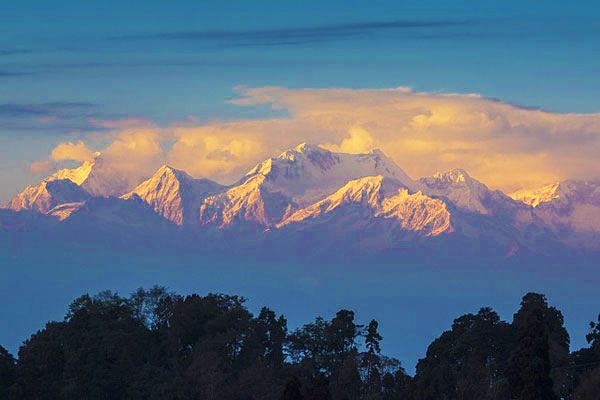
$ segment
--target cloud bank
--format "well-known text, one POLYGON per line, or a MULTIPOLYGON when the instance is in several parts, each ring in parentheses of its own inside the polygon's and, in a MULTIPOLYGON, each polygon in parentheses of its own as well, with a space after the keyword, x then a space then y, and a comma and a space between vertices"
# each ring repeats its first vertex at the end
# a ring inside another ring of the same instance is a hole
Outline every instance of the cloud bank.
POLYGON ((166 32, 128 36, 119 36, 108 38, 112 41, 138 41, 142 40, 163 41, 188 41, 214 43, 229 46, 281 46, 298 45, 354 38, 368 38, 387 33, 409 32, 412 38, 435 39, 462 35, 466 32, 457 32, 446 29, 469 27, 477 24, 481 21, 469 20, 449 20, 404 20, 382 21, 369 21, 341 24, 335 24, 307 27, 292 27, 258 30, 232 31, 196 31, 166 32))
MULTIPOLYGON (((95 123, 111 130, 100 134, 108 145, 100 151, 118 167, 141 176, 151 174, 158 165, 165 163, 187 171, 194 176, 212 178, 224 183, 230 183, 257 162, 293 147, 303 141, 319 144, 334 151, 358 153, 379 147, 410 175, 415 178, 454 168, 461 167, 491 187, 509 191, 521 188, 531 188, 566 178, 583 179, 600 179, 600 114, 561 114, 516 106, 475 94, 450 94, 415 92, 408 88, 378 89, 291 89, 280 87, 240 88, 241 97, 231 102, 242 107, 269 104, 274 109, 288 111, 289 117, 196 123, 175 123, 167 127, 158 127, 150 123, 136 120, 117 122, 95 123)), ((66 149, 74 151, 72 159, 76 160, 84 156, 89 147, 82 142, 59 145, 53 152, 53 159, 66 159, 66 149)))

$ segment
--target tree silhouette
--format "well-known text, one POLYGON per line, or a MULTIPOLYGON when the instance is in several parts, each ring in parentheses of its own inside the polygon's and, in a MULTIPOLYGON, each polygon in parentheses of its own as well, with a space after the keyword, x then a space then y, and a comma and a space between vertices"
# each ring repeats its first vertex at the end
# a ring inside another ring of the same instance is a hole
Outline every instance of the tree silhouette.
POLYGON ((540 330, 547 335, 549 349, 548 354, 552 368, 550 376, 553 381, 553 389, 557 397, 569 397, 570 376, 568 376, 569 352, 570 339, 568 333, 564 327, 564 318, 561 312, 554 307, 549 306, 545 295, 536 293, 527 293, 522 300, 520 310, 514 315, 513 326, 517 335, 527 327, 529 316, 533 313, 541 313, 542 323, 540 330))
POLYGON ((8 398, 9 390, 15 382, 16 376, 16 361, 14 358, 4 347, 0 346, 0 398, 6 399, 8 398))
POLYGON ((586 335, 586 339, 587 341, 592 347, 597 348, 600 350, 600 314, 598 314, 597 322, 592 321, 591 323, 590 321, 590 332, 586 335))
POLYGON ((377 355, 381 351, 379 343, 383 339, 378 332, 378 322, 375 320, 371 320, 367 328, 367 332, 365 338, 365 344, 369 352, 373 354, 377 353, 377 355))
POLYGON ((489 308, 484 307, 476 314, 467 314, 454 320, 451 330, 444 333, 430 345, 424 359, 419 360, 413 386, 414 396, 418 399, 434 399, 438 398, 459 399, 481 398, 490 397, 499 390, 503 377, 505 362, 513 342, 511 327, 506 323, 501 321, 496 313, 489 308))
POLYGON ((542 310, 535 309, 528 313, 525 321, 521 321, 518 330, 519 339, 517 349, 512 353, 508 374, 513 398, 525 400, 553 400, 557 398, 553 390, 553 383, 550 377, 551 366, 549 352, 548 334, 545 330, 544 316, 542 310))
POLYGON ((587 338, 591 346, 568 354, 569 338, 560 312, 547 304, 545 296, 533 293, 526 294, 512 324, 502 321, 492 309, 483 307, 475 314, 466 314, 455 319, 451 328, 431 343, 424 358, 419 361, 414 379, 405 373, 399 361, 382 353, 378 322, 372 319, 365 329, 355 321, 354 311, 342 309, 330 320, 319 317, 288 334, 285 317, 264 306, 256 317, 246 307, 243 297, 220 294, 179 296, 155 285, 151 290, 140 289, 127 298, 108 291, 93 296, 83 295, 72 302, 63 321, 49 323, 23 343, 16 360, 0 346, 0 399, 19 400, 72 399, 155 399, 188 400, 196 399, 255 400, 303 399, 308 400, 503 400, 509 398, 523 400, 555 400, 559 395, 568 400, 596 400, 600 391, 600 321, 592 323, 587 338), (359 352, 358 336, 364 337, 365 351, 359 352))

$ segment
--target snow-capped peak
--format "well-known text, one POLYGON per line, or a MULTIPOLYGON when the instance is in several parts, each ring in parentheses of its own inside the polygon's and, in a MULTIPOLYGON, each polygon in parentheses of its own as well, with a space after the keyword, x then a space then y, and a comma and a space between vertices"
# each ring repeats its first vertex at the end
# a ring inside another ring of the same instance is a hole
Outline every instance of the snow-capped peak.
POLYGON ((360 178, 350 181, 336 192, 316 203, 295 212, 276 226, 280 228, 293 224, 318 224, 324 221, 329 223, 336 218, 342 230, 361 229, 374 223, 388 224, 424 236, 436 236, 445 232, 452 232, 453 228, 450 222, 450 215, 443 201, 429 197, 420 192, 411 194, 400 181, 379 175, 360 178))
POLYGON ((559 182, 553 183, 534 190, 519 190, 508 195, 518 201, 520 201, 533 207, 537 207, 543 204, 552 203, 558 206, 564 206, 572 201, 592 203, 600 203, 600 182, 591 182, 571 180, 567 180, 559 182))
POLYGON ((154 208, 155 211, 167 219, 179 225, 183 225, 185 221, 190 219, 195 211, 200 207, 200 201, 208 196, 223 191, 224 187, 212 181, 205 179, 195 179, 185 172, 180 170, 175 169, 165 164, 158 169, 150 178, 142 182, 130 192, 122 196, 123 199, 128 199, 137 195, 144 201, 154 208))
POLYGON ((322 147, 306 143, 302 143, 293 149, 283 152, 278 158, 270 158, 252 168, 238 184, 244 184, 260 175, 265 177, 264 184, 269 191, 281 193, 300 205, 306 205, 334 192, 350 180, 364 177, 381 175, 385 177, 396 179, 412 190, 417 187, 414 181, 399 167, 379 150, 374 150, 367 153, 359 154, 334 153, 322 147))
POLYGON ((310 218, 313 219, 323 214, 326 214, 344 205, 351 204, 361 204, 374 210, 379 208, 384 197, 396 195, 400 189, 404 188, 404 185, 399 181, 378 175, 379 176, 370 176, 352 180, 348 182, 334 193, 319 201, 303 209, 297 211, 280 224, 280 226, 310 218))
POLYGON ((524 203, 533 207, 537 207, 541 203, 546 203, 558 198, 560 196, 557 192, 561 182, 557 182, 552 184, 544 186, 540 188, 532 190, 520 190, 509 194, 509 196, 515 200, 520 201, 524 203))
POLYGON ((8 205, 8 208, 17 211, 33 209, 45 214, 54 207, 63 203, 83 201, 87 200, 90 196, 79 186, 67 179, 46 179, 34 186, 29 186, 22 192, 12 198, 8 205))
POLYGON ((191 176, 184 171, 176 169, 171 167, 164 163, 153 175, 153 177, 165 176, 170 178, 182 180, 194 180, 191 176))
POLYGON ((91 160, 84 161, 80 166, 72 169, 62 169, 56 172, 49 177, 44 180, 67 179, 80 186, 87 180, 96 164, 96 159, 101 155, 97 152, 98 156, 91 160))
POLYGON ((123 172, 106 161, 100 152, 96 152, 91 160, 84 161, 80 166, 72 169, 63 169, 58 171, 45 179, 46 180, 67 179, 80 186, 93 196, 118 196, 129 190, 140 182, 140 178, 123 172))
POLYGON ((468 184, 472 183, 472 179, 469 175, 464 169, 460 168, 456 168, 446 172, 439 172, 433 175, 433 178, 438 182, 443 182, 449 184, 468 184))
POLYGON ((498 192, 493 192, 480 182, 473 178, 463 169, 458 168, 443 172, 439 172, 430 177, 422 178, 418 181, 422 184, 424 192, 430 195, 443 197, 447 198, 459 207, 482 214, 490 214, 489 205, 483 203, 489 203, 492 196, 502 200, 507 197, 498 192))
POLYGON ((302 142, 293 149, 294 151, 303 153, 320 152, 327 152, 327 150, 317 145, 306 142, 302 142))
MULTIPOLYGON (((600 232, 600 182, 590 182, 569 180, 547 185, 535 190, 522 190, 509 194, 513 199, 533 207, 536 215, 543 220, 545 224, 562 233, 569 232, 600 232)), ((597 247, 597 239, 593 239, 588 243, 593 247, 597 247)), ((588 239, 584 237, 582 243, 586 243, 588 239)))
POLYGON ((70 202, 81 201, 89 197, 87 188, 83 186, 89 178, 97 163, 98 154, 95 158, 84 162, 78 167, 71 169, 62 169, 47 177, 35 185, 31 185, 26 188, 20 193, 13 197, 9 203, 7 208, 17 211, 30 209, 34 209, 44 213, 48 212, 52 207, 65 202, 70 202))

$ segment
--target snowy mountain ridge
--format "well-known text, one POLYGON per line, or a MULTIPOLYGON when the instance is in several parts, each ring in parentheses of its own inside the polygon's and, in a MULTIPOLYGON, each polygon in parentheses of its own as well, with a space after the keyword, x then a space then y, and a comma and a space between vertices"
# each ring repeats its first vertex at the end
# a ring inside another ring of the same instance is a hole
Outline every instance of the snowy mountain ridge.
MULTIPOLYGON (((450 222, 450 215, 443 201, 426 196, 420 191, 411 194, 402 182, 379 175, 366 177, 352 180, 333 194, 318 202, 297 211, 282 221, 277 227, 281 227, 292 224, 299 224, 319 220, 321 216, 331 217, 335 214, 341 214, 346 218, 343 208, 354 207, 354 212, 367 213, 371 219, 392 219, 396 221, 401 229, 414 232, 419 232, 424 236, 436 236, 446 231, 451 232, 453 229, 450 222)), ((354 218, 357 222, 361 218, 354 218)))
POLYGON ((335 153, 318 146, 303 143, 290 150, 286 151, 276 158, 270 158, 258 164, 247 173, 240 182, 242 184, 260 175, 266 178, 264 185, 268 190, 281 193, 300 205, 306 205, 334 192, 350 180, 368 176, 375 176, 380 175, 399 180, 412 189, 416 188, 415 182, 399 167, 379 150, 373 150, 369 153, 357 154, 335 153))
POLYGON ((335 153, 318 146, 302 143, 294 148, 255 165, 236 184, 224 186, 207 179, 197 179, 180 170, 164 165, 146 180, 134 183, 107 167, 100 154, 76 168, 59 171, 15 196, 7 207, 14 211, 32 210, 54 217, 62 224, 77 216, 77 221, 98 221, 104 223, 132 212, 131 223, 135 226, 148 226, 135 218, 145 218, 152 213, 173 224, 200 233, 225 231, 244 236, 250 241, 278 232, 281 237, 299 235, 320 237, 324 243, 329 237, 343 237, 356 243, 370 243, 372 249, 394 248, 400 243, 431 238, 444 238, 467 241, 488 240, 507 248, 536 248, 536 242, 550 234, 559 241, 571 247, 598 248, 600 228, 600 184, 570 181, 550 185, 535 191, 520 191, 509 195, 490 189, 460 168, 438 173, 415 181, 378 149, 362 154, 335 153), (89 201, 107 196, 116 196, 107 202, 89 201))
POLYGON ((156 171, 152 177, 141 183, 131 191, 121 196, 124 199, 129 199, 136 195, 151 206, 160 215, 178 225, 184 225, 184 223, 191 220, 195 210, 200 207, 200 202, 209 195, 222 191, 224 187, 215 182, 205 179, 195 179, 183 171, 177 170, 166 165, 163 165, 156 171))

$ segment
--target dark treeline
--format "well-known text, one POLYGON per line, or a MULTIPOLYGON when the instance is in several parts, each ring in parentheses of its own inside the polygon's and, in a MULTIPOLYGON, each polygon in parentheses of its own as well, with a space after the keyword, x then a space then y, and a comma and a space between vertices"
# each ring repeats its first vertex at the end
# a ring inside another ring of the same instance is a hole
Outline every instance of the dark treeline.
POLYGON ((563 316, 556 308, 549 306, 544 295, 532 293, 526 294, 511 324, 502 320, 491 308, 481 308, 477 314, 467 314, 455 319, 451 328, 430 344, 425 357, 418 362, 415 377, 408 376, 399 361, 382 353, 378 322, 373 320, 364 325, 358 324, 352 311, 340 310, 330 321, 320 317, 296 330, 289 331, 284 317, 265 307, 256 315, 250 314, 241 297, 218 294, 179 296, 159 286, 148 290, 140 289, 128 298, 109 292, 79 297, 70 305, 64 321, 49 323, 23 344, 16 359, 0 346, 0 399, 121 399, 326 400, 391 399, 443 400, 520 399, 525 400, 600 399, 600 321, 591 324, 587 339, 590 347, 569 353, 569 336, 563 325, 563 316))

